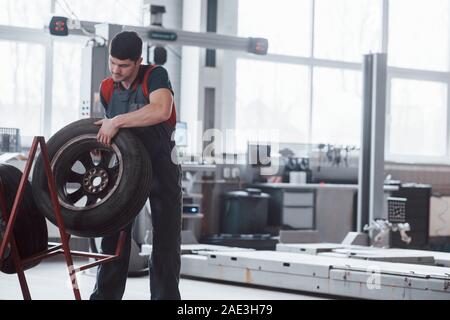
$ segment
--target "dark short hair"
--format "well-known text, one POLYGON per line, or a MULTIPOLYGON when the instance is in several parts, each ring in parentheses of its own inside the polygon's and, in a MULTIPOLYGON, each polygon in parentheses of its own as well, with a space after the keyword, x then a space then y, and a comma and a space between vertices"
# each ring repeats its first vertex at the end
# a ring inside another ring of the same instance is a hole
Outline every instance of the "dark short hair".
POLYGON ((110 46, 110 55, 115 58, 122 60, 131 59, 129 60, 137 61, 141 57, 142 51, 142 41, 136 32, 132 31, 124 31, 117 34, 112 40, 110 46))

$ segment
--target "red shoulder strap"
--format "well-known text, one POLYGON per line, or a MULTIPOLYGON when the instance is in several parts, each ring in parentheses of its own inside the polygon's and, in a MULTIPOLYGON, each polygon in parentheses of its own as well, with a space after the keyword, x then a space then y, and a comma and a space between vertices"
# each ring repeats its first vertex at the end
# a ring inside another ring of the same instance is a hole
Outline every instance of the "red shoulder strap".
MULTIPOLYGON (((143 79, 142 86, 142 90, 144 94, 144 95, 147 99, 149 96, 148 88, 147 83, 148 83, 148 79, 151 73, 157 66, 158 65, 151 64, 153 65, 149 65, 149 66, 145 72, 143 79)), ((166 121, 173 127, 177 126, 176 125, 176 107, 174 101, 172 105, 172 110, 170 118, 166 121)))
POLYGON ((106 101, 107 105, 110 101, 113 93, 114 87, 114 82, 112 78, 110 76, 109 78, 105 79, 101 82, 100 89, 100 93, 103 98, 106 101))

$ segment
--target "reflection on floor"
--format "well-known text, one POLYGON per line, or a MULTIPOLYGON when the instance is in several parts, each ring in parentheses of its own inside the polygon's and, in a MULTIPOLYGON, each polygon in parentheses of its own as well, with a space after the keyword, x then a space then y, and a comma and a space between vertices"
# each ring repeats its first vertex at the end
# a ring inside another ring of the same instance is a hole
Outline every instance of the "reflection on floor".
MULTIPOLYGON (((311 300, 324 299, 323 297, 310 295, 291 291, 278 291, 265 288, 259 288, 244 286, 233 285, 226 283, 211 282, 192 279, 182 278, 180 282, 180 290, 183 299, 190 300, 237 300, 241 299, 260 300, 311 300)), ((74 299, 73 292, 71 288, 64 260, 59 257, 47 259, 39 265, 25 272, 30 290, 31 295, 33 299, 42 300, 70 300, 74 299)), ((127 286, 124 297, 125 300, 145 300, 149 299, 149 287, 148 276, 136 278, 129 278, 127 282, 127 286)), ((0 300, 21 300, 22 296, 17 276, 0 273, 0 300)), ((87 271, 79 274, 77 278, 81 292, 82 299, 88 299, 93 287, 95 283, 95 274, 91 271, 87 271)), ((75 266, 85 264, 85 260, 76 260, 75 266)))

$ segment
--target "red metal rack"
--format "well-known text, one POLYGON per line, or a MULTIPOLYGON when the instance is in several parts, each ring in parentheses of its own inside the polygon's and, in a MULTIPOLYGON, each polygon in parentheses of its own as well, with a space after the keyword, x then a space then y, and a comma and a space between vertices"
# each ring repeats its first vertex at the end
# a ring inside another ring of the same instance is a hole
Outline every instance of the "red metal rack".
POLYGON ((114 255, 97 254, 88 252, 74 251, 70 250, 69 245, 70 235, 66 233, 62 217, 53 174, 51 170, 50 162, 47 148, 44 137, 38 136, 33 139, 32 146, 29 155, 15 198, 13 206, 10 214, 8 214, 4 194, 4 188, 0 179, 0 204, 3 214, 3 218, 7 223, 3 239, 0 248, 0 266, 1 266, 5 250, 10 244, 11 253, 17 273, 22 293, 24 300, 32 300, 24 272, 24 265, 30 262, 47 258, 60 254, 64 254, 74 294, 76 300, 82 300, 76 278, 76 273, 120 258, 125 239, 125 232, 121 231, 114 255), (29 176, 36 153, 39 144, 40 146, 48 182, 49 189, 61 240, 61 244, 56 244, 50 243, 47 250, 26 259, 21 259, 17 247, 15 239, 12 232, 17 215, 19 206, 22 200, 25 189, 26 182, 29 176), (92 258, 97 261, 75 268, 73 264, 73 256, 78 256, 92 258))

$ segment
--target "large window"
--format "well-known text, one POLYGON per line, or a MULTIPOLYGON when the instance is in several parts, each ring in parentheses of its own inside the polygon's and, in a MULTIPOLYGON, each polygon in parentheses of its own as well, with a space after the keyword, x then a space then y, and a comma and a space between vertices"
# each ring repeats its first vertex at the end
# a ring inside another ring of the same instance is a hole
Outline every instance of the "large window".
POLYGON ((381 0, 315 0, 314 56, 314 57, 326 59, 362 62, 362 54, 370 52, 379 52, 381 48, 382 25, 381 0))
MULTIPOLYGON (((291 69, 302 66, 310 75, 292 86, 290 93, 296 92, 297 101, 293 103, 299 111, 290 110, 289 114, 310 114, 310 122, 300 122, 291 131, 303 134, 282 136, 282 142, 292 142, 288 138, 300 143, 327 143, 360 145, 362 115, 362 69, 363 53, 385 52, 388 56, 386 143, 386 159, 395 161, 449 163, 450 157, 448 130, 449 126, 450 42, 450 0, 328 0, 290 1, 303 8, 296 18, 289 18, 291 13, 283 11, 281 15, 285 24, 270 23, 272 16, 282 10, 280 6, 262 1, 239 0, 238 7, 239 16, 238 23, 240 35, 256 35, 269 38, 269 55, 258 57, 258 61, 265 60, 276 66, 288 63, 291 69), (281 41, 289 41, 285 46, 281 45, 281 41), (303 106, 309 102, 309 111, 303 106), (290 23, 296 27, 284 27, 290 23)), ((252 91, 241 89, 262 81, 261 72, 243 74, 239 69, 247 70, 241 62, 238 66, 237 81, 240 85, 236 92, 236 128, 245 126, 241 118, 243 113, 241 101, 249 101, 267 95, 266 91, 258 96, 252 91)), ((279 109, 269 110, 264 117, 277 119, 279 109)), ((292 120, 291 116, 284 118, 278 126, 283 129, 288 126, 287 119, 292 120)), ((247 54, 237 54, 246 57, 245 64, 250 65, 251 61, 247 54)), ((294 7, 286 7, 290 12, 294 7)))
POLYGON ((64 14, 67 16, 71 16, 71 14, 75 14, 79 19, 83 20, 101 22, 115 23, 119 24, 140 25, 142 24, 142 17, 143 17, 141 9, 142 5, 142 0, 98 0, 94 1, 90 0, 57 0, 55 8, 57 14, 64 14))
MULTIPOLYGON (((281 140, 289 142, 304 141, 308 140, 309 106, 309 68, 305 66, 238 59, 237 64, 237 79, 236 88, 237 92, 236 111, 236 127, 245 130, 276 130, 281 140), (259 74, 259 81, 254 81, 253 76, 259 74)), ((240 139, 237 146, 241 150, 245 150, 247 142, 240 139)))
POLYGON ((28 136, 37 135, 42 132, 42 118, 44 95, 44 85, 45 47, 41 45, 0 40, 0 59, 2 62, 2 84, 0 87, 0 127, 6 127, 19 128, 22 135, 28 136))
POLYGON ((80 92, 81 70, 80 71, 81 60, 82 44, 77 42, 55 41, 54 46, 53 86, 51 131, 54 133, 69 123, 79 119, 80 109, 80 92))
POLYGON ((403 156, 408 155, 416 155, 436 157, 444 157, 447 152, 447 85, 446 83, 401 79, 396 78, 391 80, 390 133, 389 150, 391 154, 403 156))
POLYGON ((269 41, 269 53, 309 56, 311 49, 311 14, 312 0, 280 0, 276 1, 270 0, 245 0, 239 2, 238 34, 241 36, 266 37, 269 41))
POLYGON ((394 66, 417 69, 424 69, 444 71, 448 71, 450 55, 449 48, 449 24, 450 0, 435 0, 431 1, 419 0, 391 0, 389 3, 389 64, 394 66))
POLYGON ((53 14, 84 20, 134 25, 141 25, 143 14, 142 8, 143 0, 100 0, 96 1, 84 0, 0 0, 0 58, 2 62, 1 68, 3 80, 0 89, 0 127, 20 128, 23 137, 22 142, 25 147, 31 140, 28 138, 36 135, 44 135, 48 137, 67 124, 79 119, 81 74, 81 52, 87 41, 87 37, 71 36, 63 38, 51 37, 44 28, 53 14))
POLYGON ((448 118, 448 101, 450 74, 449 62, 450 56, 449 46, 450 42, 449 24, 450 16, 450 0, 427 1, 423 0, 389 0, 388 65, 396 68, 388 68, 388 73, 392 79, 387 85, 391 95, 387 105, 390 112, 387 123, 388 128, 387 145, 387 159, 402 161, 445 162, 450 162, 448 128, 450 124, 448 118))
POLYGON ((47 22, 48 25, 48 18, 50 14, 50 0, 35 0, 31 1, 27 0, 0 0, 0 25, 5 25, 25 27, 41 28, 42 29, 47 22))
POLYGON ((348 71, 339 69, 319 68, 314 68, 313 96, 313 104, 312 142, 319 143, 326 143, 356 145, 360 143, 359 138, 361 119, 361 91, 362 87, 361 73, 357 71, 348 71))

